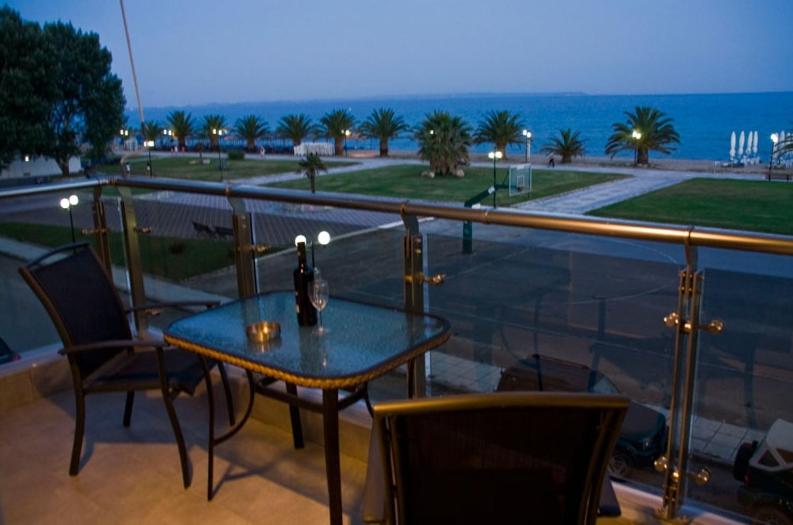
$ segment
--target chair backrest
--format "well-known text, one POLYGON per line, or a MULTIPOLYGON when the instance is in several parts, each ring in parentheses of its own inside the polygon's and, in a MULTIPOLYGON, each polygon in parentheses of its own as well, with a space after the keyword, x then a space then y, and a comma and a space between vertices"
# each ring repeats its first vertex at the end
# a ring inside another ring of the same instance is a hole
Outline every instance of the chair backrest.
MULTIPOLYGON (((103 265, 87 243, 80 243, 60 247, 45 254, 18 270, 42 303, 50 316, 65 347, 76 345, 131 338, 129 323, 119 296, 103 265)), ((106 362, 126 350, 122 349, 96 350, 73 355, 73 360, 84 377, 106 362)))
POLYGON ((625 397, 570 393, 500 392, 385 403, 375 406, 375 424, 381 440, 386 484, 386 514, 389 521, 412 525, 445 523, 466 524, 496 523, 589 524, 595 522, 601 486, 628 404, 625 397))

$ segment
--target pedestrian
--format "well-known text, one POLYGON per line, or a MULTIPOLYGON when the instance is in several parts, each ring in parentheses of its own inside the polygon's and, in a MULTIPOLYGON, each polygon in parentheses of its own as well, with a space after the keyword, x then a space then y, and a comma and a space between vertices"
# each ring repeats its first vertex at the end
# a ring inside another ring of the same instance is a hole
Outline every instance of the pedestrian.
POLYGON ((553 155, 549 156, 548 165, 550 167, 555 167, 555 160, 553 155))

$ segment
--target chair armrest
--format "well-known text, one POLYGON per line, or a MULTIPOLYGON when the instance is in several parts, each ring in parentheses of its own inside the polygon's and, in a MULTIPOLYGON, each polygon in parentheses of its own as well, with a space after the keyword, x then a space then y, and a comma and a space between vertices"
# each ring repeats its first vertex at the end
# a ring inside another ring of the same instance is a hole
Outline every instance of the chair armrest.
POLYGON ((176 301, 174 302, 167 302, 153 303, 129 308, 125 309, 125 313, 142 312, 146 313, 150 311, 153 315, 157 315, 161 309, 169 308, 192 307, 202 306, 208 309, 213 308, 219 305, 221 301, 176 301))
POLYGON ((58 351, 61 355, 65 355, 102 349, 118 349, 134 347, 163 348, 169 346, 164 341, 149 339, 136 339, 134 340, 111 340, 65 347, 58 351))
POLYGON ((377 431, 377 425, 373 424, 370 436, 370 444, 368 454, 366 478, 364 488, 364 493, 362 499, 361 516, 364 523, 384 523, 386 518, 385 505, 386 505, 385 498, 384 475, 380 448, 381 448, 380 440, 377 431))

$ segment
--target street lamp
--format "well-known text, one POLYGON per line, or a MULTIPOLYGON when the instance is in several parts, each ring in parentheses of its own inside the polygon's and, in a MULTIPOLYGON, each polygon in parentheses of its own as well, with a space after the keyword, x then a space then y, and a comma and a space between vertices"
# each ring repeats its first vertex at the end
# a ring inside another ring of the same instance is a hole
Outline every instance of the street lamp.
POLYGON ((528 164, 530 160, 531 150, 531 146, 532 134, 531 130, 523 129, 522 133, 526 140, 525 161, 528 164))
POLYGON ((348 150, 347 141, 348 137, 350 137, 352 133, 350 129, 346 129, 343 131, 344 135, 344 144, 345 156, 348 156, 348 150))
POLYGON ((169 149, 172 144, 173 136, 173 130, 169 129, 163 129, 162 132, 163 136, 168 137, 169 139, 168 146, 169 144, 169 149))
POLYGON ((638 148, 639 150, 638 142, 642 137, 642 133, 637 129, 634 129, 631 135, 635 142, 635 164, 638 165, 638 148))
POLYGON ((499 160, 503 157, 503 153, 497 150, 496 151, 492 151, 488 153, 488 158, 493 160, 493 207, 496 208, 496 164, 497 160, 499 160))
POLYGON ((79 202, 78 195, 73 194, 66 198, 62 198, 60 201, 60 207, 68 211, 69 213, 70 224, 72 244, 76 242, 72 209, 72 207, 76 206, 79 202))
POLYGON ((216 136, 217 145, 218 153, 218 166, 221 173, 221 181, 222 179, 222 174, 223 168, 222 166, 221 147, 220 145, 221 137, 226 134, 226 130, 222 129, 212 128, 212 134, 216 136))
POLYGON ((129 135, 129 130, 127 129, 122 128, 119 130, 119 134, 121 138, 121 145, 122 149, 126 149, 125 145, 126 139, 129 135))
POLYGON ((154 140, 145 140, 144 145, 148 151, 148 158, 147 165, 146 169, 150 177, 153 177, 153 171, 151 155, 151 148, 153 148, 155 144, 154 140))
POLYGON ((776 146, 780 138, 778 133, 773 133, 770 135, 771 145, 771 150, 769 160, 767 180, 771 181, 771 175, 773 164, 773 162, 776 146))

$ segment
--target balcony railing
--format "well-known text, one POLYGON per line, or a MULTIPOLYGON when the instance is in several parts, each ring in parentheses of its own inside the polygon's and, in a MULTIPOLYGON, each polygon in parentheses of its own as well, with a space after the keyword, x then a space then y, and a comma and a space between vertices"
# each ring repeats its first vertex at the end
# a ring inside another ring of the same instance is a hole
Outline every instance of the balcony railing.
MULTIPOLYGON (((476 209, 384 198, 306 192, 231 184, 164 179, 114 178, 0 191, 0 279, 6 282, 0 300, 11 308, 0 333, 17 351, 58 342, 47 318, 16 278, 16 266, 48 245, 69 240, 68 217, 53 203, 66 194, 77 193, 84 204, 73 209, 76 235, 90 239, 130 303, 207 297, 227 299, 290 286, 294 257, 289 248, 297 232, 312 238, 323 228, 333 234, 331 245, 314 248, 315 261, 336 294, 436 313, 449 319, 455 336, 414 368, 417 395, 441 395, 448 392, 485 391, 509 387, 603 391, 619 390, 632 398, 634 417, 625 428, 612 466, 617 475, 663 495, 662 517, 675 518, 686 500, 745 516, 762 510, 774 493, 774 472, 791 472, 793 443, 765 458, 752 458, 741 481, 733 479, 732 467, 742 443, 760 441, 760 455, 766 433, 793 419, 787 395, 793 385, 793 263, 793 238, 690 227, 679 227, 524 213, 508 209, 476 209), (473 254, 462 251, 464 222, 473 223, 473 254)), ((391 376, 372 386, 375 398, 405 395, 400 376, 391 376)), ((139 329, 146 329, 147 319, 135 319, 139 329)), ((777 496, 793 503, 793 492, 777 496)), ((169 318, 155 318, 156 325, 167 325, 169 318)))

